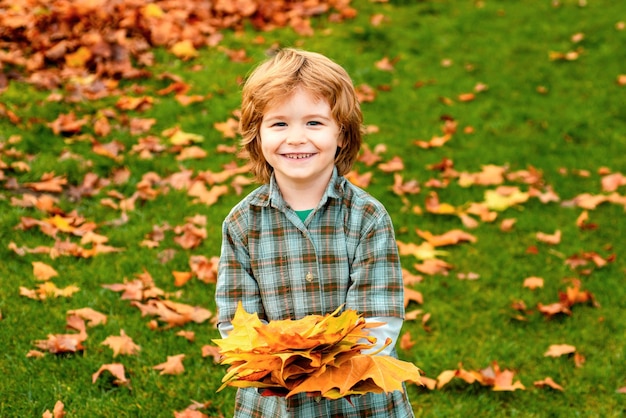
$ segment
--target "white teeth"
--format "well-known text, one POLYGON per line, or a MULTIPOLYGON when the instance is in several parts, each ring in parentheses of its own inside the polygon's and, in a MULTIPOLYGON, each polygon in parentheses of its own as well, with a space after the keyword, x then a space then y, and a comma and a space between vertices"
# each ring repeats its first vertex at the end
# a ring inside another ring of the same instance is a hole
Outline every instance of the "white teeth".
POLYGON ((314 154, 285 154, 286 157, 292 159, 302 159, 311 157, 314 154))

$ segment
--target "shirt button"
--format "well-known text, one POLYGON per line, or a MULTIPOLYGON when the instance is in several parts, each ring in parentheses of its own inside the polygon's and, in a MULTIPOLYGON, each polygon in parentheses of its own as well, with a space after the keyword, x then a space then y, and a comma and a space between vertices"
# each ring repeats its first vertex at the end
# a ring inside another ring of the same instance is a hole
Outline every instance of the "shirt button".
POLYGON ((305 277, 305 280, 310 283, 311 282, 313 281, 313 276, 311 272, 308 272, 305 277))

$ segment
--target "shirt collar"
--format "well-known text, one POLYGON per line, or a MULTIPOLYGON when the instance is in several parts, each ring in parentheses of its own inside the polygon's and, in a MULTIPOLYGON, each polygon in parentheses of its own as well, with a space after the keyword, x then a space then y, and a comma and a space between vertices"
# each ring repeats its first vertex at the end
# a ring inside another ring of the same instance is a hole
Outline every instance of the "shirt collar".
MULTIPOLYGON (((270 205, 283 211, 288 205, 284 200, 275 178, 275 174, 272 173, 269 184, 265 185, 266 189, 266 193, 262 193, 256 201, 251 203, 261 206, 266 206, 270 205)), ((317 207, 319 207, 325 204, 329 198, 339 199, 343 195, 344 185, 347 180, 342 176, 339 175, 336 167, 334 167, 329 183, 317 207)))

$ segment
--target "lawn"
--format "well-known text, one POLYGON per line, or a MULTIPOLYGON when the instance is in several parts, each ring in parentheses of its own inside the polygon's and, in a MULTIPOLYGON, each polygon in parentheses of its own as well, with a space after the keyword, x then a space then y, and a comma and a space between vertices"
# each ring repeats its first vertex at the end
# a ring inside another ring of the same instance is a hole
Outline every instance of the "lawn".
MULTIPOLYGON (((241 30, 224 29, 218 45, 197 48, 198 56, 182 59, 164 47, 151 48, 154 55, 143 78, 118 77, 107 95, 90 99, 86 93, 94 80, 82 74, 50 89, 35 85, 22 64, 0 59, 0 80, 10 80, 0 94, 0 340, 5 345, 0 360, 0 417, 40 417, 60 400, 68 417, 169 417, 193 407, 208 417, 232 416, 235 389, 215 393, 226 370, 207 351, 219 335, 214 325, 214 262, 220 251, 221 222, 233 205, 252 189, 243 161, 234 155, 238 137, 231 132, 239 104, 240 82, 271 47, 292 46, 324 53, 345 67, 363 96, 362 105, 367 130, 366 147, 350 178, 384 203, 394 221, 408 288, 419 293, 405 308, 416 317, 405 321, 398 347, 399 358, 417 364, 430 386, 407 388, 416 417, 617 417, 626 414, 626 309, 624 217, 626 193, 626 2, 605 0, 518 1, 352 0, 356 16, 338 21, 327 14, 311 17, 312 36, 287 27, 261 31, 246 21, 241 30), (80 329, 66 327, 70 311, 89 308, 106 316, 106 322, 87 327, 77 349, 59 345, 62 334, 75 342, 80 329), (184 353, 182 374, 162 373, 157 366, 184 353), (96 375, 103 365, 122 364, 123 379, 106 370, 96 375), (138 348, 110 343, 126 334, 138 348)), ((0 27, 0 58, 11 46, 0 27)))

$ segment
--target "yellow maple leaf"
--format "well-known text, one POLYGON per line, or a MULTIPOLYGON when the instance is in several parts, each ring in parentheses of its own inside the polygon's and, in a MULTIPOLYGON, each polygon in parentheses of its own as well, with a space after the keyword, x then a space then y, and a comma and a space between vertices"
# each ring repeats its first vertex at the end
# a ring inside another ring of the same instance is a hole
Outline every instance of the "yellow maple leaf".
POLYGON ((485 193, 485 203, 488 208, 492 210, 499 211, 503 211, 512 206, 523 203, 527 201, 529 197, 528 193, 517 190, 507 194, 500 193, 496 190, 486 190, 485 193))
POLYGON ((197 57, 199 54, 191 41, 187 39, 188 40, 183 40, 176 43, 171 47, 170 52, 179 58, 185 60, 197 57))

